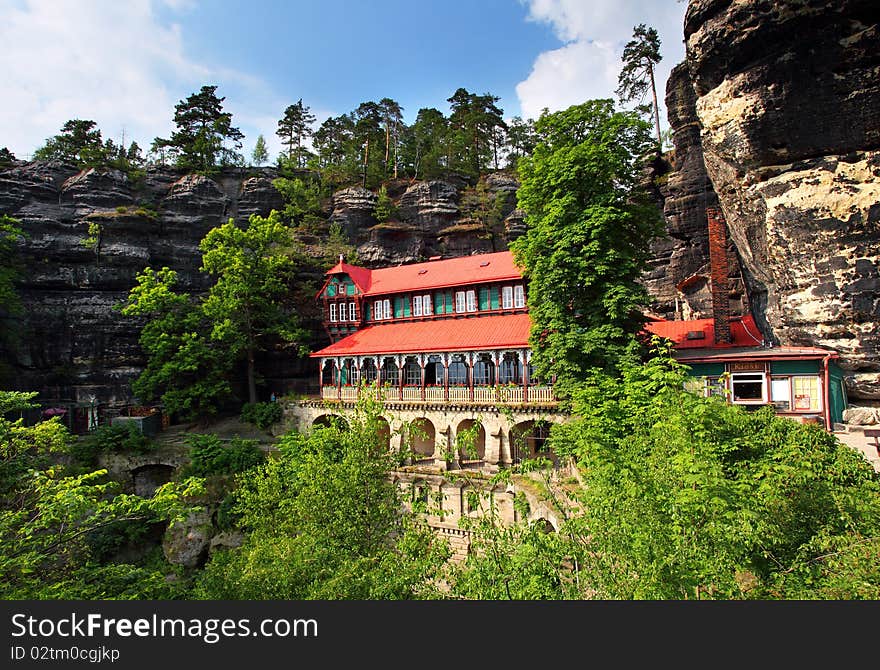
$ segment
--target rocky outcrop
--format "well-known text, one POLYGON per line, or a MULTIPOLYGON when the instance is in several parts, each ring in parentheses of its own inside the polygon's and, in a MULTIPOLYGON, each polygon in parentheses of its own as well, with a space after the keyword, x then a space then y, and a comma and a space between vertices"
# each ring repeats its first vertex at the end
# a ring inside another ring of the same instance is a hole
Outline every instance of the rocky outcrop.
POLYGON ((169 563, 187 568, 193 568, 202 565, 208 556, 212 539, 216 532, 212 522, 212 509, 191 512, 187 518, 169 525, 162 542, 163 552, 169 563))
POLYGON ((704 161, 740 257, 754 309, 767 339, 781 344, 825 346, 838 351, 849 376, 850 395, 855 398, 880 400, 880 135, 880 33, 876 3, 871 0, 804 0, 797 2, 734 2, 719 0, 691 0, 685 19, 687 66, 694 88, 704 161))
POLYGON ((374 212, 378 198, 376 194, 362 187, 354 186, 336 192, 333 196, 333 207, 329 222, 339 224, 350 238, 355 238, 364 230, 369 228, 376 223, 374 212))
POLYGON ((20 338, 3 344, 5 382, 17 388, 39 390, 42 397, 88 402, 93 394, 101 404, 120 405, 131 401, 130 381, 142 370, 144 360, 138 344, 141 322, 122 316, 115 307, 124 301, 143 268, 169 266, 177 271, 180 289, 195 292, 207 289, 207 279, 201 272, 200 241, 207 232, 231 217, 246 217, 253 213, 264 215, 280 204, 280 196, 271 184, 272 173, 254 175, 234 170, 215 180, 197 175, 187 175, 168 169, 152 169, 133 182, 125 173, 113 170, 77 170, 72 166, 49 162, 19 163, 0 172, 0 212, 18 218, 28 237, 22 249, 24 272, 18 289, 25 309, 20 338), (86 239, 96 234, 95 243, 86 239))

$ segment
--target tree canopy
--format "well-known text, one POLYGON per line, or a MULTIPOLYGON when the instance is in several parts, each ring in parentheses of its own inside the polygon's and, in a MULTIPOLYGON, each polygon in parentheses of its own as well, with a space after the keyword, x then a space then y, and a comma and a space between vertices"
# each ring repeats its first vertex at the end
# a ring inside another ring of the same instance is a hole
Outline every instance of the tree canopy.
POLYGON ((157 138, 153 141, 152 151, 156 153, 168 151, 178 167, 202 173, 210 173, 219 167, 243 164, 243 157, 236 151, 241 148, 243 135, 238 128, 232 127, 232 113, 222 111, 225 98, 216 96, 217 86, 206 85, 175 106, 174 122, 178 128, 169 139, 157 138))
POLYGON ((555 375, 563 385, 581 380, 591 368, 611 368, 638 350, 637 335, 644 321, 641 309, 649 299, 639 280, 649 257, 650 243, 660 231, 660 214, 655 204, 648 202, 639 187, 640 160, 652 146, 648 125, 633 112, 615 111, 611 100, 595 100, 551 114, 544 113, 535 124, 539 140, 531 156, 520 158, 518 204, 525 212, 529 231, 510 246, 519 265, 527 270, 532 327, 530 337, 537 373, 545 378, 555 375))

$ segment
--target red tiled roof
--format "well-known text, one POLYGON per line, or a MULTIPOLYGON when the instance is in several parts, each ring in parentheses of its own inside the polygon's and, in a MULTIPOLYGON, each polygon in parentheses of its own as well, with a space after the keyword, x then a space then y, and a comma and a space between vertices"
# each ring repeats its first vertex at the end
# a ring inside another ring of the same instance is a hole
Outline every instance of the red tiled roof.
POLYGON ((528 346, 528 336, 531 323, 528 313, 439 319, 420 321, 389 323, 371 326, 358 331, 311 355, 315 357, 454 351, 464 351, 480 349, 523 348, 528 346))
POLYGON ((731 344, 719 343, 715 342, 714 322, 713 318, 684 321, 670 321, 666 320, 650 321, 644 325, 647 331, 672 341, 676 349, 707 349, 754 346, 762 346, 763 342, 761 335, 751 315, 740 317, 732 317, 730 324, 732 340, 731 344), (688 337, 689 333, 702 334, 702 337, 688 337))
POLYGON ((340 262, 325 274, 330 275, 346 272, 366 296, 435 289, 487 282, 522 279, 522 271, 514 264, 512 252, 501 252, 468 256, 383 268, 372 270, 340 262))

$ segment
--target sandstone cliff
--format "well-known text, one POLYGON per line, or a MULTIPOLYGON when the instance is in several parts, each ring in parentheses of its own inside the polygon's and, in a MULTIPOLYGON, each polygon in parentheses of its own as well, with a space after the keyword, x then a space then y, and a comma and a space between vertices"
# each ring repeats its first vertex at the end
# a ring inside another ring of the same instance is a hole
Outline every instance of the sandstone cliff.
POLYGON ((696 96, 696 111, 705 166, 723 210, 741 262, 756 314, 768 339, 781 344, 826 346, 841 352, 853 397, 880 399, 880 173, 880 14, 874 0, 803 0, 796 2, 745 2, 726 0, 691 0, 685 20, 687 68, 696 96))

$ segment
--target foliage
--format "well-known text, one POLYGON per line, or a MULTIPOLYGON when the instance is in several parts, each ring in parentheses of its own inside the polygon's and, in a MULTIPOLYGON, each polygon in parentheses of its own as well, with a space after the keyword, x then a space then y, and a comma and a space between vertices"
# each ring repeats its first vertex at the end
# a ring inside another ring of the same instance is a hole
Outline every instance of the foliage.
POLYGON ((303 104, 300 98, 297 103, 290 105, 285 109, 284 116, 278 122, 278 128, 276 133, 282 141, 283 145, 287 147, 287 160, 298 167, 305 167, 307 153, 303 146, 304 142, 314 133, 311 127, 316 118, 311 112, 309 107, 303 104))
POLYGON ((45 144, 34 152, 34 160, 57 160, 76 165, 81 168, 113 168, 127 172, 130 178, 135 178, 144 163, 139 146, 133 141, 126 150, 124 142, 118 145, 111 139, 103 140, 101 132, 94 120, 71 119, 62 126, 61 133, 46 140, 45 144))
POLYGON ((97 456, 102 453, 122 453, 146 454, 156 449, 157 445, 148 437, 142 434, 133 423, 118 423, 101 426, 88 435, 81 437, 72 444, 70 448, 71 455, 79 462, 85 465, 93 465, 97 456))
POLYGON ((253 165, 258 167, 267 162, 269 158, 267 146, 264 138, 261 133, 257 138, 251 157, 253 165))
POLYGON ((379 223, 387 222, 396 216, 396 207, 388 194, 385 185, 382 185, 378 192, 378 196, 374 211, 374 216, 379 223))
POLYGON ((0 168, 5 167, 9 167, 15 163, 17 159, 13 153, 6 147, 2 147, 0 150, 0 168))
POLYGON ((204 477, 215 475, 231 475, 243 472, 262 464, 265 460, 265 454, 259 447, 257 441, 235 437, 228 444, 224 444, 220 437, 214 434, 195 434, 187 437, 186 441, 189 448, 190 463, 184 472, 189 476, 204 477))
POLYGON ((449 162, 449 166, 475 178, 479 176, 494 157, 494 164, 497 170, 499 144, 497 140, 496 129, 506 129, 506 124, 503 119, 503 110, 496 105, 500 97, 489 94, 479 95, 470 92, 460 87, 448 100, 450 106, 449 129, 454 158, 449 162))
POLYGON ((273 185, 282 196, 285 203, 285 207, 282 213, 283 218, 292 225, 302 230, 310 231, 324 222, 322 206, 322 199, 325 193, 320 180, 305 175, 295 176, 280 176, 272 181, 273 185))
POLYGON ((205 86, 176 105, 174 119, 177 129, 169 139, 155 138, 151 151, 155 153, 167 150, 180 168, 211 175, 219 167, 243 164, 243 158, 237 152, 244 136, 238 128, 232 127, 232 113, 222 111, 225 97, 216 97, 217 86, 205 86))
POLYGON ((0 320, 19 314, 21 310, 21 304, 16 287, 16 282, 20 276, 22 268, 19 249, 21 244, 27 237, 23 231, 19 221, 4 214, 0 216, 0 320))
POLYGON ((240 477, 235 508, 240 515, 239 524, 250 532, 240 548, 215 553, 199 580, 195 595, 205 599, 394 599, 433 596, 431 580, 448 554, 444 546, 425 528, 400 513, 402 503, 395 485, 387 479, 395 458, 380 444, 377 407, 362 399, 358 416, 347 429, 339 427, 318 428, 308 435, 289 433, 280 445, 281 456, 240 477))
POLYGON ((650 89, 653 97, 653 115, 657 136, 658 147, 662 146, 662 142, 654 72, 654 68, 662 58, 660 51, 660 41, 656 29, 647 27, 644 23, 633 28, 633 39, 626 44, 622 56, 623 66, 619 74, 617 94, 622 104, 637 99, 641 101, 650 89))
POLYGON ((294 249, 289 229, 283 224, 278 213, 273 210, 268 217, 252 215, 246 228, 238 228, 233 221, 209 231, 201 243, 203 270, 216 279, 203 303, 203 311, 211 324, 210 339, 224 347, 233 359, 245 358, 247 366, 248 402, 257 402, 255 353, 279 342, 301 351, 306 334, 299 324, 298 313, 294 306, 295 294, 292 290, 300 260, 294 249))
POLYGON ((582 418, 554 430, 550 440, 557 453, 577 457, 582 483, 578 497, 582 512, 569 521, 565 530, 579 551, 581 581, 590 584, 597 597, 614 599, 757 598, 877 598, 880 594, 880 578, 876 570, 877 545, 880 540, 880 481, 868 462, 820 428, 776 417, 769 408, 749 413, 715 398, 707 398, 683 391, 684 369, 663 349, 645 365, 625 368, 622 380, 597 375, 574 393, 574 411, 582 418))
POLYGON ((233 361, 223 344, 211 340, 209 335, 211 326, 199 303, 189 296, 176 292, 177 273, 167 267, 157 271, 147 268, 137 276, 137 284, 131 289, 127 301, 121 309, 123 315, 146 319, 139 338, 141 347, 148 357, 147 365, 132 386, 134 393, 143 400, 161 399, 167 411, 185 418, 205 417, 215 414, 218 408, 232 393, 228 378, 233 361))
POLYGON ((100 250, 103 232, 103 228, 101 224, 95 221, 88 222, 88 229, 87 236, 81 241, 82 245, 94 253, 98 260, 100 256, 100 250))
POLYGON ((253 424, 261 429, 266 429, 281 420, 283 414, 281 404, 274 402, 258 402, 254 403, 246 403, 242 408, 240 416, 241 421, 253 424))
POLYGON ((543 114, 535 125, 540 139, 531 156, 520 159, 519 205, 526 213, 528 232, 510 245, 518 264, 527 270, 532 328, 530 337, 537 374, 546 379, 556 374, 562 386, 584 378, 592 367, 611 369, 638 350, 636 336, 644 321, 641 308, 649 299, 639 280, 648 260, 650 244, 660 230, 660 212, 640 191, 640 159, 651 146, 648 125, 631 112, 615 111, 611 100, 595 100, 551 114, 543 114))

